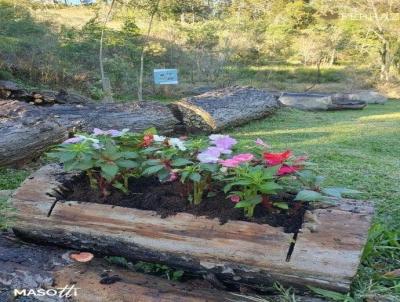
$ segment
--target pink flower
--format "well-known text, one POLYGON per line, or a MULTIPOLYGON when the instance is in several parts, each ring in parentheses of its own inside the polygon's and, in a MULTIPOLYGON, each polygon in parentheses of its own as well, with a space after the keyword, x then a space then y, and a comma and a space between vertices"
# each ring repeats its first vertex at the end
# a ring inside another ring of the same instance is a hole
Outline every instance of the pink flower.
POLYGON ((300 170, 300 167, 296 166, 292 166, 284 165, 278 170, 277 175, 279 176, 283 176, 285 175, 294 173, 300 170))
POLYGON ((234 160, 236 159, 231 158, 231 159, 222 160, 218 161, 221 165, 225 167, 234 168, 240 165, 240 161, 234 160))
POLYGON ((178 178, 178 174, 175 172, 171 172, 170 175, 169 179, 167 180, 171 182, 172 182, 176 180, 178 178))
POLYGON ((233 159, 238 160, 236 161, 244 162, 251 161, 254 157, 254 155, 249 153, 243 153, 245 154, 240 154, 233 157, 233 159))
POLYGON ((220 160, 219 162, 222 166, 227 167, 233 168, 238 166, 242 163, 250 161, 254 158, 253 154, 247 153, 243 153, 245 154, 240 154, 232 157, 232 158, 224 160, 220 160))
POLYGON ((262 139, 258 138, 257 138, 255 142, 257 145, 262 146, 265 148, 271 148, 271 146, 264 142, 262 139))
POLYGON ((237 142, 236 140, 232 138, 228 135, 223 135, 215 134, 209 136, 211 143, 222 150, 221 153, 224 154, 229 154, 231 153, 231 149, 237 142))
POLYGON ((72 137, 74 138, 70 138, 64 141, 63 144, 73 144, 81 142, 84 139, 81 137, 72 137))
POLYGON ((230 200, 234 203, 236 203, 240 202, 240 196, 236 195, 232 195, 230 198, 230 200))

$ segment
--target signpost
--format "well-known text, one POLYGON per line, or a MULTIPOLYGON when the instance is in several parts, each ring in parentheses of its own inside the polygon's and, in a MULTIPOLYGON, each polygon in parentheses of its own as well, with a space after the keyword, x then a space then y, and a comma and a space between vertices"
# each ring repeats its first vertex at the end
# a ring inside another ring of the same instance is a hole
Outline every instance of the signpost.
POLYGON ((154 83, 157 85, 177 85, 178 83, 178 73, 177 69, 154 69, 154 83))

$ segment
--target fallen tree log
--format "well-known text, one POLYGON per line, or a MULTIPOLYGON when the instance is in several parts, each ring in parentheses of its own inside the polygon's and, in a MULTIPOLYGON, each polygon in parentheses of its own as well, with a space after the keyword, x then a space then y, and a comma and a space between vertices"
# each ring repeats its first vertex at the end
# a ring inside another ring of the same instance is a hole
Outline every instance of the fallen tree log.
POLYGON ((68 130, 57 122, 54 118, 50 116, 45 112, 35 107, 25 103, 17 101, 0 101, 0 166, 12 164, 22 164, 28 160, 39 156, 51 146, 64 140, 68 137, 68 130))
POLYGON ((359 101, 364 102, 367 104, 385 104, 388 100, 388 98, 382 94, 376 91, 367 90, 363 90, 361 91, 357 91, 346 93, 336 93, 332 95, 332 99, 335 101, 350 101, 348 102, 355 101, 359 101))
POLYGON ((66 173, 57 165, 49 165, 40 169, 24 182, 10 200, 17 211, 14 232, 23 238, 40 242, 55 244, 81 250, 89 250, 103 254, 123 256, 129 259, 162 263, 199 274, 213 274, 222 281, 239 286, 243 284, 252 288, 261 289, 277 281, 284 285, 305 288, 310 285, 336 291, 347 292, 356 273, 367 237, 374 209, 370 203, 350 200, 341 200, 335 207, 306 210, 302 231, 296 235, 283 232, 283 228, 241 221, 231 221, 221 225, 218 220, 182 213, 162 219, 155 212, 101 204, 63 200, 63 193, 74 177, 74 173, 66 173))
POLYGON ((69 133, 79 130, 92 132, 93 128, 114 129, 128 128, 132 131, 142 131, 151 127, 157 128, 160 133, 165 134, 172 133, 179 122, 167 106, 154 102, 149 102, 122 104, 107 103, 103 104, 90 103, 83 105, 66 105, 57 104, 50 106, 36 106, 23 102, 8 100, 0 100, 0 166, 18 163, 37 157, 53 145, 61 142, 67 138, 69 133))
POLYGON ((327 110, 332 104, 332 97, 329 95, 320 94, 304 93, 281 93, 283 94, 279 97, 279 101, 283 106, 290 107, 302 110, 327 110))
POLYGON ((239 87, 235 86, 222 89, 210 91, 200 95, 183 99, 170 105, 177 118, 183 122, 189 132, 216 132, 228 127, 240 125, 252 120, 259 119, 273 113, 279 106, 278 102, 275 96, 268 92, 262 90, 249 87, 239 87))
POLYGON ((359 101, 333 101, 332 105, 329 105, 327 109, 328 111, 339 110, 360 110, 364 109, 367 105, 365 102, 359 101))

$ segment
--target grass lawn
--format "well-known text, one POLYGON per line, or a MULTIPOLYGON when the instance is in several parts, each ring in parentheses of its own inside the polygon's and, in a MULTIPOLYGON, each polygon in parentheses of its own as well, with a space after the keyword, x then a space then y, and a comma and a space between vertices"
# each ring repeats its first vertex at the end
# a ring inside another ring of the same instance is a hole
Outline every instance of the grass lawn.
POLYGON ((400 278, 392 279, 382 277, 385 272, 400 268, 400 101, 391 101, 384 105, 371 105, 361 111, 311 112, 305 112, 289 109, 281 110, 271 118, 264 119, 230 131, 235 137, 251 141, 259 137, 271 145, 278 151, 290 149, 299 154, 308 153, 311 162, 317 163, 321 174, 326 176, 328 185, 344 186, 364 192, 359 198, 371 200, 375 202, 377 210, 376 225, 370 236, 370 244, 367 249, 358 277, 353 285, 353 296, 356 301, 364 301, 365 298, 375 296, 378 301, 400 301, 400 278))
MULTIPOLYGON (((374 201, 377 207, 376 224, 371 233, 370 238, 358 276, 354 283, 351 298, 343 298, 342 301, 366 301, 367 298, 376 299, 368 301, 400 301, 400 279, 383 277, 384 273, 400 268, 400 160, 400 101, 391 101, 385 105, 371 105, 362 111, 308 112, 286 109, 278 111, 274 116, 228 131, 234 136, 248 141, 252 141, 259 137, 263 139, 274 147, 278 151, 291 148, 296 154, 307 153, 311 161, 318 164, 321 175, 327 176, 327 183, 331 185, 344 186, 364 192, 360 198, 374 201)), ((24 171, 10 170, 0 170, 0 189, 13 189, 28 174, 24 171)))

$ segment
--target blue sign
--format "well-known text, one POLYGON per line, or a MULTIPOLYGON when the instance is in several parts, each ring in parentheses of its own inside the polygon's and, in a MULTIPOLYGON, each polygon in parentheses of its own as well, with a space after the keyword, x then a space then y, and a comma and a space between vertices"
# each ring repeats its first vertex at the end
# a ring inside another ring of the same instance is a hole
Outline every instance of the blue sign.
POLYGON ((158 85, 165 85, 178 84, 178 73, 177 69, 154 69, 154 83, 158 85))

